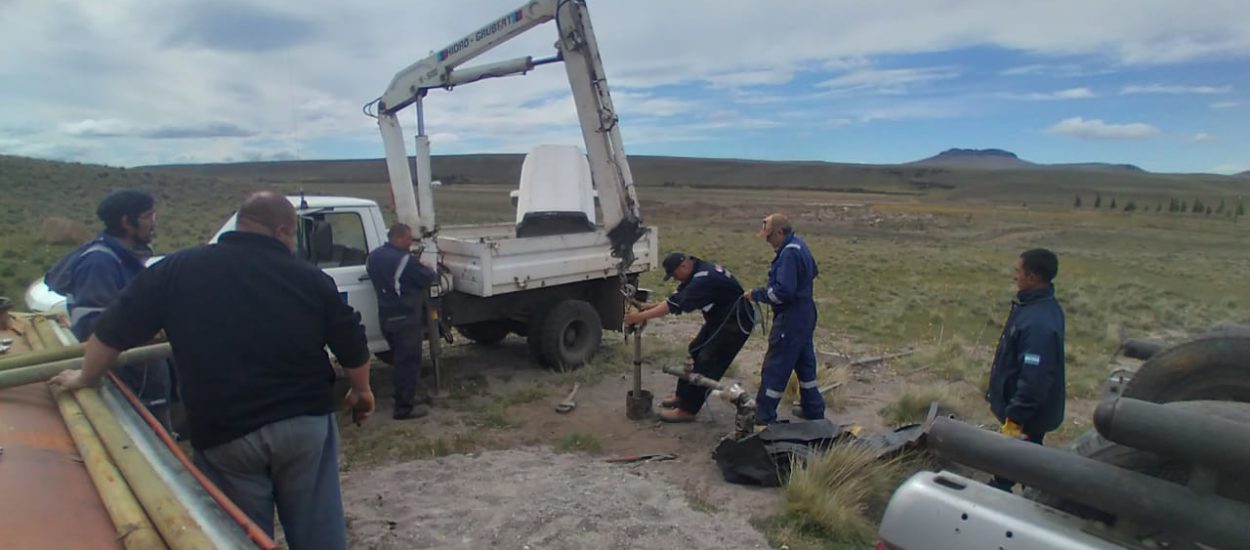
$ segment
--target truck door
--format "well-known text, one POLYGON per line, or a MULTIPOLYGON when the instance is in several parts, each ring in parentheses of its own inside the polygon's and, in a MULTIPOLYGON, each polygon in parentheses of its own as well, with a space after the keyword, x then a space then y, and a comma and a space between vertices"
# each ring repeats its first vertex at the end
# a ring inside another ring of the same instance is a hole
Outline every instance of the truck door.
POLYGON ((308 259, 333 278, 340 293, 347 303, 360 313, 371 351, 377 352, 388 349, 378 322, 376 295, 365 269, 366 260, 369 250, 369 243, 366 235, 364 221, 370 214, 367 209, 351 208, 334 208, 305 215, 306 223, 305 237, 308 259))

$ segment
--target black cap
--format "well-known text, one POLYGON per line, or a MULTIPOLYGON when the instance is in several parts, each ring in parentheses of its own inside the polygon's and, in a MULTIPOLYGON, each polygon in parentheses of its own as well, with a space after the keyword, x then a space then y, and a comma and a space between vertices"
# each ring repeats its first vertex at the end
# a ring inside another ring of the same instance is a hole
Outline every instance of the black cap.
POLYGON ((143 213, 153 208, 156 200, 148 193, 141 191, 129 189, 121 189, 111 193, 100 202, 97 209, 97 216, 105 223, 107 228, 112 229, 120 227, 122 217, 136 218, 143 213))
POLYGON ((686 255, 680 252, 672 252, 666 256, 662 263, 665 273, 663 280, 666 281, 672 279, 674 271, 687 259, 686 255))

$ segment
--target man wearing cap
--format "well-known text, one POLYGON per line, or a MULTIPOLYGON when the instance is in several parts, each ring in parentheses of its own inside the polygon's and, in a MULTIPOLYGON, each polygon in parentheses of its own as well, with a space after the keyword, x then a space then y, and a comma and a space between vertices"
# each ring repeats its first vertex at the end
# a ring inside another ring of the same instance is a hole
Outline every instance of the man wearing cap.
MULTIPOLYGON (((754 311, 743 297, 743 289, 731 273, 721 266, 678 252, 672 252, 664 259, 665 281, 676 278, 680 283, 676 293, 660 304, 644 304, 640 311, 628 313, 625 318, 626 325, 635 325, 670 313, 679 314, 698 310, 703 312, 704 324, 688 347, 688 364, 692 364, 694 372, 715 380, 722 377, 750 335, 754 326, 754 311)), ((678 379, 676 393, 661 401, 660 420, 668 422, 692 422, 706 400, 708 390, 678 379)))
MULTIPOLYGON (((109 194, 98 205, 97 216, 105 225, 104 231, 57 262, 45 276, 45 282, 50 289, 66 297, 71 331, 83 343, 89 339, 101 314, 145 267, 146 260, 152 256, 151 242, 155 234, 156 224, 155 200, 149 193, 122 188, 109 194)), ((151 363, 129 366, 118 370, 117 374, 164 426, 169 429, 169 407, 173 386, 169 363, 163 360, 151 363)))
POLYGON ((813 281, 818 275, 817 265, 806 243, 796 235, 789 220, 783 214, 775 213, 765 217, 757 236, 766 240, 777 252, 768 272, 767 286, 749 291, 744 296, 750 301, 771 304, 774 315, 772 328, 761 374, 761 384, 757 399, 757 421, 764 425, 777 420, 777 409, 792 372, 797 373, 800 384, 802 418, 811 420, 824 418, 825 404, 818 387, 817 368, 813 339, 817 318, 817 311, 813 296, 813 281))

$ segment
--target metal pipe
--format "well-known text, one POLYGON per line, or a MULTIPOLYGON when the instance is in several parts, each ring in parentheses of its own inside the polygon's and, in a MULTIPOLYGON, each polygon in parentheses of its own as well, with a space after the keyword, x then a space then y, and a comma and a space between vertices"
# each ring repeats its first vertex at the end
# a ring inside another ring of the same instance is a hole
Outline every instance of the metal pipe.
POLYGON ((100 399, 117 423, 133 443, 134 447, 155 473, 157 480, 186 512, 186 517, 191 521, 190 528, 196 530, 216 548, 240 549, 259 546, 250 540, 245 527, 234 520, 199 483, 191 473, 177 458, 143 419, 119 388, 116 376, 103 382, 99 390, 100 399))
POLYGON ((974 468, 1008 478, 1082 504, 1117 515, 1141 525, 1153 526, 1191 538, 1195 541, 1221 548, 1241 548, 1250 537, 1250 506, 1213 495, 1197 493, 1185 487, 1064 451, 1009 438, 950 419, 935 418, 927 433, 927 445, 939 455, 974 468))
MULTIPOLYGON (((1113 401, 1103 401, 1094 412, 1094 423, 1099 433, 1109 440, 1128 446, 1182 459, 1194 464, 1208 465, 1227 472, 1243 473, 1250 462, 1250 425, 1210 414, 1205 414, 1185 409, 1185 403, 1164 405, 1128 398, 1120 398, 1113 401)), ((1215 405, 1250 409, 1250 404, 1229 402, 1215 405)))
POLYGON ((118 533, 117 538, 130 550, 162 549, 167 548, 123 477, 111 461, 98 435, 93 429, 77 401, 65 390, 57 388, 52 390, 63 419, 87 471, 118 533))
POLYGON ((635 329, 633 334, 634 338, 634 355, 633 364, 634 368, 633 387, 634 396, 640 396, 642 391, 642 330, 640 327, 635 329))
MULTIPOLYGON (((45 381, 65 370, 77 370, 82 368, 83 357, 74 358, 4 371, 0 371, 0 389, 18 386, 45 381)), ((135 348, 122 352, 115 362, 115 366, 152 362, 168 358, 172 355, 172 349, 168 343, 162 343, 135 348)))
POLYGON ((152 522, 170 547, 180 549, 212 549, 216 547, 192 518, 186 506, 175 497, 171 488, 157 475, 153 466, 136 447, 136 443, 124 430, 105 404, 96 388, 84 388, 74 392, 75 396, 117 467, 124 476, 152 522))
POLYGON ((85 348, 85 343, 57 348, 34 351, 0 359, 0 372, 29 366, 75 358, 83 355, 85 348))

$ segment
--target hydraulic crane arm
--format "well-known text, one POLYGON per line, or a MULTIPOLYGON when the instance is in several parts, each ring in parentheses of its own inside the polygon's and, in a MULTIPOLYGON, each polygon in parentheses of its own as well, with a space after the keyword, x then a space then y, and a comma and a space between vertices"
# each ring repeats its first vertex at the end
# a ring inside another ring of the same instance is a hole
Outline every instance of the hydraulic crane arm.
POLYGON ((621 270, 633 262, 633 245, 644 233, 638 202, 596 42, 584 0, 533 0, 397 73, 384 93, 375 103, 386 152, 392 190, 400 220, 420 228, 423 234, 432 234, 436 229, 430 187, 429 146, 424 130, 422 100, 430 89, 446 89, 484 79, 525 73, 542 64, 563 61, 574 98, 594 183, 599 195, 604 224, 610 239, 613 254, 621 259, 621 270), (557 25, 556 57, 537 60, 527 57, 463 69, 456 68, 501 44, 552 19, 557 25), (418 123, 417 150, 417 197, 412 196, 412 181, 397 115, 399 110, 416 103, 418 123))

